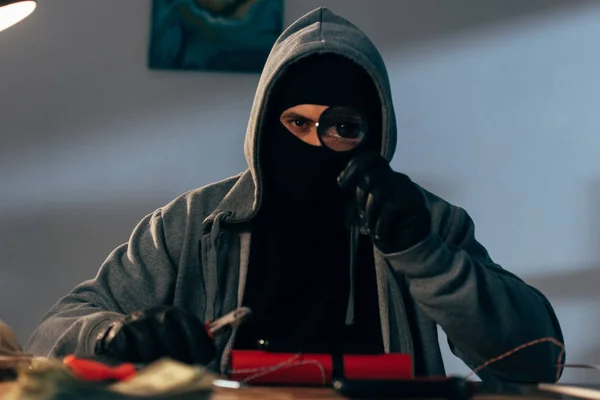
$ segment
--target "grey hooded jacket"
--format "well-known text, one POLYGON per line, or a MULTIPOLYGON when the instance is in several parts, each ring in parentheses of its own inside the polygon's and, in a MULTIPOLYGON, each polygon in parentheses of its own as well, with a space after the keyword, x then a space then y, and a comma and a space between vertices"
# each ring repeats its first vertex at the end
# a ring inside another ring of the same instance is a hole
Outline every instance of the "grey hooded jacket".
MULTIPOLYGON (((252 219, 261 203, 262 188, 257 149, 264 107, 274 83, 288 65, 310 54, 332 52, 346 56, 363 66, 376 82, 383 106, 383 132, 382 155, 391 161, 396 145, 396 126, 387 72, 379 52, 365 34, 349 22, 325 8, 319 8, 302 17, 286 29, 274 45, 259 81, 246 134, 245 147, 248 169, 240 175, 188 192, 147 216, 135 227, 128 242, 115 249, 101 267, 96 277, 79 285, 54 305, 30 338, 29 351, 40 356, 63 356, 70 353, 92 354, 97 335, 113 321, 128 313, 166 304, 182 307, 196 314, 204 321, 211 321, 242 304, 248 266, 252 219)), ((411 353, 421 366, 417 372, 429 375, 445 374, 438 341, 437 324, 445 331, 453 352, 472 368, 521 344, 538 338, 552 337, 562 342, 562 334, 551 305, 542 294, 493 262, 485 249, 475 238, 473 222, 465 211, 423 190, 432 216, 432 232, 424 241, 401 253, 384 254, 374 249, 382 336, 386 352, 411 353)), ((540 344, 484 369, 479 375, 483 379, 496 379, 518 381, 551 381, 555 380, 558 349, 546 344, 540 344)), ((219 362, 213 366, 224 371, 236 332, 217 338, 219 362)))

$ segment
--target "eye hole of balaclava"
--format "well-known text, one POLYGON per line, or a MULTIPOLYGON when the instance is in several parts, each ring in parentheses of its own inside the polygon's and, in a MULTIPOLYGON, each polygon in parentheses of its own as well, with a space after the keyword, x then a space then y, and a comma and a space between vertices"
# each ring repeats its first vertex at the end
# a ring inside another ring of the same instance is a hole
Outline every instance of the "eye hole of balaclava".
POLYGON ((351 158, 360 152, 371 150, 380 151, 382 136, 382 110, 380 97, 372 79, 364 69, 347 58, 333 54, 310 56, 297 62, 288 68, 276 83, 267 102, 265 124, 259 145, 260 164, 265 180, 267 198, 286 205, 308 206, 312 209, 330 209, 334 207, 340 208, 341 191, 337 185, 337 177, 349 162, 351 158), (350 152, 336 153, 321 146, 309 144, 297 137, 280 122, 280 115, 289 108, 304 104, 308 104, 332 107, 342 106, 355 108, 366 116, 369 129, 365 142, 358 148, 350 152))

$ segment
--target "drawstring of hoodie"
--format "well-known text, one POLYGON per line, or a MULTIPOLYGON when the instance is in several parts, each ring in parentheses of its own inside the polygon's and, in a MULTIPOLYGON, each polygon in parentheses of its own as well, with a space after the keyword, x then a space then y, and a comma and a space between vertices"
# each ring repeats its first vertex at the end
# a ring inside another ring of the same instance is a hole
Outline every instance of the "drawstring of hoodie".
POLYGON ((220 307, 220 291, 221 291, 219 275, 219 241, 221 233, 221 224, 223 220, 228 214, 223 211, 215 216, 209 231, 207 240, 204 246, 203 251, 207 256, 204 268, 205 280, 216 283, 213 285, 207 285, 206 289, 207 303, 207 317, 211 320, 216 318, 220 307))
POLYGON ((347 307, 345 324, 348 326, 354 324, 355 318, 355 287, 357 263, 358 251, 358 246, 360 238, 360 226, 353 222, 350 227, 350 260, 349 265, 350 271, 349 275, 350 283, 350 289, 347 307))

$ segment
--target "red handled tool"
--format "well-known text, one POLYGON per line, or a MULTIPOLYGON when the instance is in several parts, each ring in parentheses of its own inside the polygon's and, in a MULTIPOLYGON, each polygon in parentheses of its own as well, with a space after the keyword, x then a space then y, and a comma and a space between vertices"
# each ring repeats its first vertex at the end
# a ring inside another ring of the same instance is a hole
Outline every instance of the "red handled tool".
MULTIPOLYGON (((83 358, 79 358, 73 355, 69 355, 63 359, 63 362, 77 378, 89 381, 119 381, 127 379, 135 375, 138 370, 144 367, 144 365, 129 363, 123 363, 115 366, 111 366, 96 360, 83 358)), ((212 338, 221 333, 225 327, 239 325, 250 317, 251 313, 250 309, 245 307, 241 307, 206 325, 208 335, 212 338)))

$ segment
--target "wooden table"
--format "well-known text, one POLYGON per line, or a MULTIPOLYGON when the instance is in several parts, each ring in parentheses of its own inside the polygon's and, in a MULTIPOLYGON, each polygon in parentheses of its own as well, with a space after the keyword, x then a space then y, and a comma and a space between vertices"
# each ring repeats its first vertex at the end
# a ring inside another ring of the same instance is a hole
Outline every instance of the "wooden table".
MULTIPOLYGON (((210 398, 212 400, 249 400, 253 399, 272 400, 339 400, 343 398, 330 389, 296 388, 268 388, 256 387, 254 388, 246 388, 237 390, 225 389, 217 389, 210 398)), ((11 382, 0 382, 0 399, 15 385, 11 382)))
MULTIPOLYGON (((237 390, 217 389, 212 396, 210 400, 251 400, 255 399, 274 400, 341 400, 346 398, 339 395, 331 389, 301 388, 266 388, 254 387, 256 388, 246 388, 237 390)), ((504 395, 488 394, 475 396, 472 400, 557 400, 566 398, 559 395, 547 393, 536 393, 525 395, 504 395)))
POLYGON ((282 388, 260 387, 233 390, 229 389, 217 389, 211 397, 211 400, 251 400, 255 399, 274 400, 324 400, 345 399, 338 395, 331 389, 323 388, 324 389, 308 388, 282 388))
POLYGON ((13 385, 13 383, 9 382, 0 382, 0 399, 4 397, 5 393, 7 393, 13 385))
MULTIPOLYGON (((252 400, 256 399, 267 400, 340 400, 344 398, 336 394, 333 390, 325 388, 308 388, 292 387, 288 388, 282 387, 254 387, 234 390, 230 389, 216 389, 210 398, 212 400, 252 400)), ((475 396, 474 400, 553 400, 565 398, 557 395, 540 393, 528 395, 496 395, 488 394, 475 396)), ((0 382, 0 399, 15 385, 11 382, 0 382)))
MULTIPOLYGON (((338 400, 344 398, 337 395, 333 390, 324 388, 323 389, 303 388, 276 388, 256 387, 254 388, 247 388, 235 390, 227 389, 216 389, 212 395, 210 400, 248 400, 253 399, 276 400, 338 400)), ((0 382, 0 400, 13 387, 14 383, 10 382, 0 382)))

